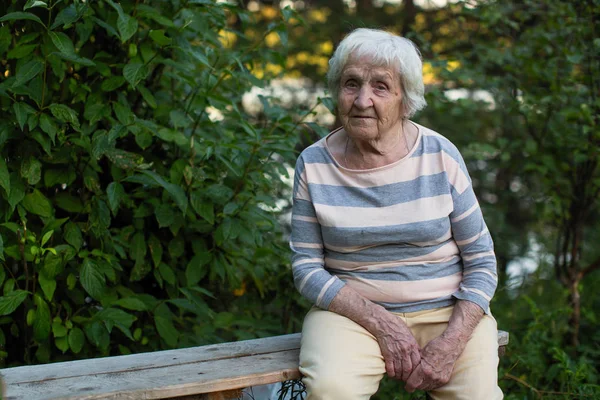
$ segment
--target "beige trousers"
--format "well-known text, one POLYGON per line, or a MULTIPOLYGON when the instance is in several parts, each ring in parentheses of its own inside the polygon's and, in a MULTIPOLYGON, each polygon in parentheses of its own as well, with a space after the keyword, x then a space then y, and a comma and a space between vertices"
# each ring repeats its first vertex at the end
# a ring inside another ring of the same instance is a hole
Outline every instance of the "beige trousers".
MULTIPOLYGON (((308 396, 306 400, 348 400, 369 399, 378 389, 379 383, 385 373, 385 364, 377 341, 374 336, 361 326, 349 319, 338 314, 313 307, 305 318, 303 326, 300 357, 300 371, 304 376, 303 382, 306 386, 308 396)), ((485 315, 475 330, 464 351, 455 364, 449 384, 428 393, 434 400, 496 400, 504 398, 497 382, 498 353, 496 320, 490 315, 485 315)), ((447 326, 453 310, 453 306, 436 309, 407 313, 396 313, 408 326, 421 347, 443 333, 447 326)))

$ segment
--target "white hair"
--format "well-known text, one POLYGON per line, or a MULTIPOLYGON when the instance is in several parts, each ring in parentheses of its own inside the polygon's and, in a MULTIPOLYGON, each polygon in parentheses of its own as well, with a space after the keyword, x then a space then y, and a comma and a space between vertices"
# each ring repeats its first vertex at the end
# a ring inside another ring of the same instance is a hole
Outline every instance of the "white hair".
POLYGON ((408 39, 380 30, 360 28, 353 31, 343 39, 329 61, 329 69, 327 75, 327 82, 333 99, 337 102, 340 86, 340 81, 343 70, 349 58, 369 58, 371 64, 396 70, 399 75, 403 96, 402 103, 404 110, 404 117, 410 117, 427 105, 424 96, 424 87, 422 71, 422 64, 420 52, 414 43, 408 39))

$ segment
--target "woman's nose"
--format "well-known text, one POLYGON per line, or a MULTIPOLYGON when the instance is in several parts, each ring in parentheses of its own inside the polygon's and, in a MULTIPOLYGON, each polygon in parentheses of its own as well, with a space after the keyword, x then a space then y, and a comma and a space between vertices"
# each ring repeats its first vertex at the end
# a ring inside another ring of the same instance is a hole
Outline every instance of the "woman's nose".
POLYGON ((354 102, 354 104, 357 108, 361 109, 365 109, 370 107, 373 105, 371 95, 372 95, 371 90, 367 87, 364 86, 360 88, 360 89, 354 102))

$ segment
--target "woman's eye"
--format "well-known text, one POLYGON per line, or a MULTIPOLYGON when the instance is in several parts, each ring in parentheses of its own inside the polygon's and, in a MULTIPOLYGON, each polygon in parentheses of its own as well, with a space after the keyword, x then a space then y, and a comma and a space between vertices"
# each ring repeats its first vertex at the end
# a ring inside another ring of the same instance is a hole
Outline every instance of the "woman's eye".
POLYGON ((387 86, 382 84, 378 85, 377 85, 374 87, 378 90, 382 90, 381 91, 387 90, 387 86))
POLYGON ((353 88, 357 87, 357 86, 356 82, 352 81, 347 81, 349 82, 346 82, 345 86, 348 87, 353 88))

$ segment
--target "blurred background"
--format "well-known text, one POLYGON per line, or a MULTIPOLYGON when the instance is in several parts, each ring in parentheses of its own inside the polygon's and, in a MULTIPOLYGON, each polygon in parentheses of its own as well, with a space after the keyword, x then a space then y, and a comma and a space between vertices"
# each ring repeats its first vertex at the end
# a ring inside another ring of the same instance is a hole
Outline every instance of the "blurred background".
MULTIPOLYGON (((422 52, 428 106, 413 119, 451 139, 463 153, 495 244, 500 283, 491 307, 501 329, 510 332, 510 343, 500 365, 500 383, 507 399, 600 399, 598 366, 600 358, 600 292, 600 231, 598 203, 600 191, 600 37, 595 23, 600 20, 599 0, 442 1, 412 0, 284 0, 278 1, 144 0, 5 0, 0 7, 0 181, 0 366, 5 367, 200 345, 298 332, 308 305, 292 287, 288 245, 292 167, 299 152, 337 126, 333 105, 324 86, 328 60, 341 38, 358 26, 384 29, 412 39, 422 52)), ((398 383, 384 380, 376 399, 422 399, 424 393, 403 394, 398 383)))

